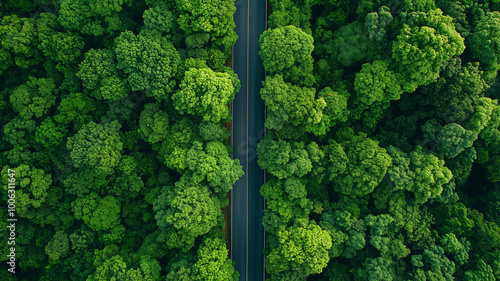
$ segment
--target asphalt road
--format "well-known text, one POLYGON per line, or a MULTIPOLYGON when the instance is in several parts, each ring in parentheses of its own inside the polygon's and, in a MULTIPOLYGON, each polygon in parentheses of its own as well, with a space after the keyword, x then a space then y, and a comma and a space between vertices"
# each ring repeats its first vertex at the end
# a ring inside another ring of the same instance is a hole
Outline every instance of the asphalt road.
POLYGON ((250 5, 249 0, 238 0, 234 3, 237 9, 234 18, 236 25, 235 31, 239 37, 233 48, 233 69, 238 75, 241 82, 240 92, 236 94, 232 106, 233 115, 232 124, 232 135, 233 159, 240 159, 245 175, 235 183, 232 192, 231 208, 232 212, 231 221, 231 258, 235 263, 235 268, 240 274, 240 281, 253 281, 264 280, 264 230, 262 224, 262 219, 264 207, 264 201, 259 191, 264 181, 264 171, 258 166, 256 152, 257 145, 264 135, 265 108, 259 92, 265 76, 264 69, 259 54, 260 47, 258 42, 260 35, 266 30, 266 0, 253 0, 250 5))

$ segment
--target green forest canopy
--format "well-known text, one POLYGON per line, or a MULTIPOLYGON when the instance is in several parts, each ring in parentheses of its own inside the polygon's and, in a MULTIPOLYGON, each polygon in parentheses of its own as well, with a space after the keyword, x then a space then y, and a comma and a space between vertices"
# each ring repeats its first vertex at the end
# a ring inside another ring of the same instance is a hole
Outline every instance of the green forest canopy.
POLYGON ((260 191, 267 203, 263 221, 266 232, 266 262, 267 280, 353 280, 357 281, 426 280, 500 280, 500 132, 497 77, 499 48, 500 6, 499 1, 412 0, 400 1, 370 0, 306 1, 272 0, 268 28, 260 38, 262 60, 268 75, 260 92, 267 107, 266 136, 259 144, 257 152, 259 163, 269 176, 260 191))
MULTIPOLYGON (((268 281, 323 280, 387 281, 408 280, 500 280, 500 112, 497 74, 500 69, 500 3, 496 0, 318 0, 306 1, 270 0, 269 29, 260 37, 261 55, 267 74, 260 93, 267 107, 267 134, 257 147, 258 164, 267 171, 267 182, 260 188, 267 205, 262 222, 266 231, 266 268, 268 281)), ((6 255, 1 256, 0 280, 239 280, 224 241, 222 207, 229 205, 226 195, 243 172, 238 159, 233 160, 227 141, 230 132, 222 125, 231 119, 228 106, 241 87, 237 76, 225 63, 237 38, 234 32, 234 0, 152 0, 36 0, 9 0, 0 2, 0 120, 2 128, 0 167, 3 183, 8 181, 9 168, 16 172, 16 256, 16 275, 9 274, 6 255)), ((2 212, 1 235, 8 241, 7 212, 2 212)), ((8 253, 10 245, 2 242, 1 253, 8 253)), ((6 190, 2 193, 3 203, 8 199, 6 190)))
MULTIPOLYGON (((9 1, 0 3, 0 102, 2 133, 0 141, 2 181, 6 183, 10 172, 14 170, 17 223, 15 245, 1 242, 0 251, 7 254, 14 245, 16 262, 15 274, 8 273, 7 255, 2 254, 0 280, 237 280, 239 275, 230 259, 223 232, 224 222, 221 209, 228 205, 227 193, 243 172, 238 160, 233 160, 227 140, 230 133, 222 124, 231 120, 229 106, 241 86, 237 76, 225 63, 237 38, 233 30, 234 0, 199 1, 61 0, 31 0, 9 1)), ((7 214, 3 211, 0 235, 8 242, 7 214)), ((1 195, 5 203, 8 199, 6 189, 1 195)))

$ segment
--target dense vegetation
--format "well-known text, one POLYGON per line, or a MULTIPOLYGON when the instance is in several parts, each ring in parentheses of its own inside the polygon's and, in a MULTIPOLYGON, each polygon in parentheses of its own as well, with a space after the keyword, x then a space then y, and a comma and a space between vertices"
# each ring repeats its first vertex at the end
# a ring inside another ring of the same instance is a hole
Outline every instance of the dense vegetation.
POLYGON ((261 55, 267 75, 260 93, 267 106, 267 134, 258 146, 259 165, 267 170, 268 180, 260 190, 267 203, 263 222, 266 232, 266 269, 269 280, 353 280, 357 281, 450 280, 490 281, 500 280, 500 112, 497 74, 500 69, 500 2, 496 0, 270 0, 269 29, 260 37, 261 55))
POLYGON ((243 172, 238 160, 231 160, 231 150, 227 142, 229 132, 222 124, 231 119, 229 104, 240 87, 238 77, 225 63, 237 38, 232 17, 235 11, 234 0, 168 0, 8 0, 0 2, 0 122, 2 126, 0 165, 3 190, 1 206, 7 211, 7 185, 10 169, 15 171, 16 188, 15 275, 7 271, 10 251, 7 212, 1 211, 0 280, 237 280, 238 275, 229 259, 222 229, 224 225, 221 209, 228 204, 227 193, 243 172))

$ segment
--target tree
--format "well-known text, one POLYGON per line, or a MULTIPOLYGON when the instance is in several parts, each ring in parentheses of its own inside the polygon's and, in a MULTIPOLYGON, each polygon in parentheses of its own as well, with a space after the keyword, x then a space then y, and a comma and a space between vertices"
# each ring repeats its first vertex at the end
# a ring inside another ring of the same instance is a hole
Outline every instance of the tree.
POLYGON ((498 224, 500 224, 500 190, 498 182, 496 187, 496 189, 487 193, 487 199, 488 205, 486 209, 486 215, 490 221, 492 221, 498 224))
POLYGON ((312 142, 307 147, 308 152, 313 165, 311 172, 312 179, 311 184, 324 184, 332 182, 337 177, 345 173, 348 159, 341 145, 331 138, 328 145, 319 147, 316 143, 312 142))
POLYGON ((3 131, 5 135, 4 140, 8 142, 14 146, 14 149, 19 148, 26 148, 30 146, 35 142, 33 136, 36 129, 36 124, 35 120, 29 119, 27 120, 20 117, 15 117, 6 124, 4 126, 3 131))
POLYGON ((394 161, 394 165, 388 169, 389 178, 394 190, 402 189, 410 191, 414 194, 416 203, 421 204, 426 202, 430 199, 437 197, 443 192, 443 185, 449 183, 452 178, 452 174, 450 170, 444 166, 445 162, 432 154, 427 154, 423 151, 421 146, 417 146, 409 155, 393 147, 389 148, 389 152, 394 161))
POLYGON ((354 82, 354 89, 357 94, 350 102, 351 118, 363 121, 368 127, 373 128, 384 113, 389 107, 390 100, 398 100, 403 92, 401 88, 402 82, 393 71, 389 69, 390 60, 376 60, 371 63, 364 63, 360 72, 356 74, 354 82))
POLYGON ((299 28, 291 25, 284 27, 269 29, 262 34, 259 40, 261 48, 260 55, 267 73, 272 76, 278 74, 283 75, 284 80, 295 85, 302 86, 311 87, 315 81, 312 74, 313 68, 313 59, 311 54, 314 48, 312 36, 306 33, 299 28))
POLYGON ((409 255, 410 251, 404 244, 404 239, 395 235, 402 226, 389 214, 382 214, 375 216, 369 214, 364 219, 366 226, 370 227, 370 244, 380 251, 381 258, 391 261, 395 261, 409 255))
MULTIPOLYGON (((471 232, 465 232, 471 243, 473 252, 481 257, 486 261, 490 261, 498 260, 498 250, 500 247, 500 226, 493 222, 484 219, 484 214, 476 210, 466 208, 462 203, 460 207, 461 207, 466 209, 465 214, 461 213, 459 219, 461 224, 463 221, 463 216, 470 220, 465 227, 473 227, 471 232)), ((457 221, 450 217, 449 221, 455 222, 457 221)), ((458 209, 462 212, 463 212, 463 209, 458 209)))
POLYGON ((206 185, 193 184, 189 186, 173 189, 170 187, 164 187, 161 194, 155 202, 153 206, 156 213, 155 217, 157 224, 162 230, 162 236, 166 244, 170 248, 179 248, 186 252, 194 246, 195 240, 198 236, 205 234, 213 227, 218 224, 221 218, 220 203, 217 197, 210 197, 211 193, 206 185))
POLYGON ((367 258, 363 264, 363 268, 357 270, 354 280, 384 281, 382 280, 392 281, 396 277, 394 269, 391 265, 391 261, 382 257, 375 258, 367 258))
MULTIPOLYGON (((294 1, 270 1, 272 12, 269 16, 268 23, 269 28, 277 28, 284 27, 290 25, 296 26, 301 28, 305 30, 309 30, 311 18, 311 7, 315 1, 308 2, 310 1, 292 2, 294 1)), ((338 7, 333 7, 327 11, 334 10, 338 7)))
POLYGON ((42 62, 42 58, 41 55, 36 47, 38 43, 37 36, 37 31, 35 26, 35 22, 33 18, 19 18, 16 14, 3 16, 0 26, 0 37, 2 49, 0 51, 0 75, 11 66, 14 64, 23 69, 36 65, 42 62))
POLYGON ((45 252, 50 259, 55 261, 66 256, 68 254, 69 250, 69 242, 68 235, 66 234, 62 231, 57 231, 54 235, 52 239, 45 247, 45 252))
POLYGON ((83 220, 93 231, 102 231, 111 230, 119 225, 121 220, 120 217, 120 204, 118 200, 112 196, 99 197, 95 191, 86 196, 77 198, 72 204, 72 210, 75 215, 75 218, 83 220))
POLYGON ((81 79, 84 86, 90 90, 93 97, 100 99, 120 100, 126 97, 130 91, 128 83, 120 74, 116 66, 115 55, 112 50, 104 49, 92 49, 85 54, 85 59, 79 66, 79 71, 76 75, 81 79))
POLYGON ((94 170, 90 168, 80 168, 78 169, 65 169, 62 173, 61 178, 62 184, 65 189, 67 193, 76 195, 81 196, 89 193, 92 191, 98 191, 109 184, 109 179, 106 179, 106 175, 96 174, 94 170))
POLYGON ((49 150, 53 150, 61 144, 64 140, 67 134, 67 130, 65 126, 61 124, 58 124, 54 122, 52 117, 48 117, 36 128, 35 137, 35 141, 42 144, 45 148, 49 150))
POLYGON ((332 127, 342 122, 348 121, 347 120, 350 112, 347 108, 350 95, 349 92, 343 89, 339 89, 335 91, 329 87, 327 87, 318 92, 318 97, 324 99, 326 103, 326 107, 322 110, 323 114, 322 118, 329 117, 327 122, 328 126, 332 127))
POLYGON ((222 125, 217 123, 207 122, 202 122, 199 127, 200 131, 200 136, 206 141, 218 141, 223 142, 225 141, 230 137, 231 133, 227 128, 222 125))
POLYGON ((495 69, 500 69, 500 57, 498 56, 500 41, 500 13, 496 11, 494 12, 486 12, 475 26, 474 31, 470 39, 468 46, 470 46, 473 56, 480 62, 493 67, 495 69))
POLYGON ((240 164, 239 159, 231 159, 227 150, 223 143, 216 141, 207 142, 204 146, 201 142, 195 141, 192 147, 187 153, 187 158, 186 162, 189 170, 184 173, 180 181, 183 183, 189 182, 191 184, 201 184, 205 183, 216 193, 222 193, 223 198, 232 187, 232 186, 244 173, 240 164))
POLYGON ((333 33, 333 37, 330 42, 330 46, 326 49, 327 54, 331 56, 333 61, 338 62, 345 67, 349 67, 360 61, 369 60, 375 55, 377 48, 375 43, 369 39, 364 24, 359 21, 355 21, 353 22, 341 27, 333 33))
POLYGON ((354 198, 363 196, 371 193, 374 189, 383 179, 391 163, 391 158, 384 148, 379 147, 378 142, 368 138, 366 134, 361 132, 356 135, 352 135, 351 137, 340 142, 341 145, 347 157, 347 164, 344 173, 333 179, 334 190, 343 194, 354 198))
POLYGON ((475 118, 470 118, 476 110, 474 107, 479 106, 485 107, 486 103, 482 98, 488 88, 485 78, 484 72, 480 70, 480 64, 476 62, 463 65, 462 61, 458 58, 451 58, 443 67, 437 82, 421 87, 421 91, 418 91, 411 95, 403 96, 408 102, 405 106, 405 110, 412 110, 416 104, 421 105, 418 109, 425 116, 436 116, 445 123, 456 123, 464 126, 465 129, 476 131, 472 126, 474 125, 471 121, 479 121, 475 118), (471 123, 469 125, 464 123, 471 123))
POLYGON ((479 140, 475 143, 475 147, 477 147, 478 155, 478 163, 479 163, 486 167, 487 171, 488 171, 487 176, 491 182, 496 182, 500 181, 500 175, 497 168, 500 163, 500 117, 500 106, 495 106, 491 115, 491 119, 485 127, 481 132, 479 136, 479 140))
POLYGON ((442 185, 447 183, 453 178, 450 170, 444 166, 444 161, 431 154, 426 155, 418 145, 416 151, 410 153, 410 159, 415 171, 415 179, 414 186, 409 190, 414 193, 417 204, 426 202, 429 198, 433 198, 441 194, 443 189, 442 185))
POLYGON ((424 137, 435 142, 437 152, 444 154, 446 158, 454 158, 467 148, 471 147, 478 136, 477 132, 470 131, 455 123, 450 123, 440 127, 435 120, 430 120, 421 128, 424 132, 424 137))
POLYGON ((381 102, 383 101, 398 100, 403 92, 401 89, 401 85, 393 71, 389 70, 389 61, 383 61, 377 60, 372 63, 363 64, 361 71, 356 74, 356 78, 354 84, 354 88, 357 93, 357 98, 359 102, 367 106, 376 101, 381 102))
POLYGON ((55 104, 57 92, 56 86, 52 78, 43 78, 37 79, 31 76, 26 83, 19 86, 13 91, 10 97, 10 101, 14 110, 19 113, 19 115, 25 119, 38 118, 42 117, 44 114, 48 113, 49 109, 55 104))
POLYGON ((305 188, 306 181, 295 177, 291 177, 285 180, 282 180, 272 177, 261 187, 260 192, 266 201, 266 208, 267 212, 264 214, 263 223, 267 232, 276 235, 278 231, 283 227, 291 224, 298 219, 307 219, 309 215, 313 210, 314 206, 312 201, 306 198, 307 192, 305 188), (275 216, 279 217, 279 222, 272 224, 265 224, 269 222, 277 218, 275 216))
POLYGON ((58 109, 58 113, 54 115, 54 120, 59 123, 66 124, 73 123, 73 130, 77 131, 84 125, 92 121, 98 120, 95 115, 99 115, 98 108, 101 108, 100 104, 91 98, 87 95, 83 93, 69 93, 71 94, 62 97, 60 102, 57 108, 58 109))
POLYGON ((267 76, 263 84, 261 91, 262 98, 266 104, 268 115, 264 126, 270 129, 281 130, 288 125, 296 127, 303 126, 305 131, 309 132, 313 130, 319 125, 322 120, 323 115, 322 111, 326 106, 326 101, 322 98, 315 99, 315 89, 296 86, 285 82, 280 74, 274 76, 267 76))
POLYGON ((210 34, 210 40, 215 47, 226 56, 230 55, 232 45, 236 42, 237 36, 234 30, 235 25, 232 18, 236 8, 233 4, 233 0, 212 0, 208 1, 190 0, 175 0, 176 8, 179 12, 179 16, 177 20, 180 27, 188 36, 194 33, 203 32, 210 34))
POLYGON ((278 232, 278 237, 279 245, 270 252, 265 261, 266 265, 266 270, 269 274, 278 275, 291 271, 295 271, 300 277, 304 278, 312 274, 320 273, 327 265, 329 260, 328 251, 332 246, 332 241, 330 236, 327 231, 323 230, 317 225, 311 222, 304 221, 301 225, 292 226, 285 230, 278 232))
POLYGON ((129 0, 110 0, 106 1, 86 0, 79 0, 75 1, 71 0, 60 0, 60 9, 58 13, 58 20, 65 29, 72 30, 76 30, 84 34, 96 36, 102 36, 106 34, 115 35, 119 32, 127 29, 127 20, 123 19, 123 14, 120 18, 119 12, 121 12, 124 4, 129 5, 133 3, 129 0))
POLYGON ((180 86, 180 91, 175 92, 172 96, 173 103, 176 109, 182 114, 186 113, 202 117, 203 121, 212 122, 217 123, 228 119, 230 114, 230 109, 228 106, 234 96, 236 89, 228 73, 213 72, 210 68, 190 68, 185 74, 180 86))
POLYGON ((398 79, 403 79, 403 92, 413 92, 419 86, 429 84, 436 81, 439 75, 440 67, 453 56, 462 54, 465 48, 464 40, 455 29, 451 17, 443 15, 441 10, 436 9, 428 11, 425 17, 418 18, 414 25, 409 25, 404 23, 398 36, 392 47, 392 58, 396 61, 395 68, 399 76, 398 79))
POLYGON ((139 267, 135 269, 129 268, 127 270, 127 265, 119 255, 115 255, 101 263, 96 263, 96 271, 86 279, 90 281, 119 280, 126 280, 149 281, 157 281, 160 277, 160 265, 156 259, 152 259, 148 256, 141 256, 139 267))
POLYGON ((493 112, 495 111, 498 106, 498 100, 484 97, 477 99, 474 103, 474 111, 466 122, 464 122, 464 128, 472 131, 476 133, 479 133, 488 126, 489 123, 493 116, 493 112))
POLYGON ((46 57, 56 64, 55 68, 60 71, 64 72, 70 64, 73 64, 82 53, 81 52, 85 44, 82 37, 73 32, 69 32, 63 28, 61 26, 58 21, 57 15, 52 13, 41 13, 39 18, 37 20, 36 25, 38 32, 39 43, 38 47, 46 57))
POLYGON ((452 233, 456 235, 468 234, 474 226, 474 221, 470 217, 469 211, 463 203, 459 202, 452 204, 444 204, 434 209, 437 224, 437 228, 440 232, 444 234, 448 233, 452 233))
MULTIPOLYGON (((36 208, 40 208, 47 198, 48 194, 47 190, 52 185, 52 178, 50 174, 46 174, 44 170, 31 167, 27 165, 22 164, 14 168, 6 166, 2 168, 2 176, 5 183, 10 182, 7 178, 9 168, 15 171, 14 175, 16 188, 15 195, 15 200, 16 204, 15 206, 16 212, 18 212, 20 216, 26 216, 29 210, 36 208)), ((7 190, 7 185, 4 185, 4 189, 7 190)))
POLYGON ((177 120, 170 128, 170 132, 167 138, 161 143, 158 154, 159 160, 171 169, 173 169, 182 172, 188 167, 187 162, 187 154, 191 147, 194 141, 203 141, 199 135, 199 129, 194 122, 185 117, 180 120, 177 120))
POLYGON ((103 263, 96 266, 96 271, 92 275, 88 276, 87 280, 92 281, 116 280, 123 280, 121 277, 125 275, 127 265, 119 255, 116 255, 104 261, 103 263))
POLYGON ((165 38, 151 35, 135 35, 130 31, 124 31, 115 40, 115 49, 116 57, 118 62, 117 67, 125 72, 128 76, 128 81, 133 91, 145 91, 148 96, 153 97, 159 100, 166 100, 173 91, 177 83, 178 68, 181 63, 180 55, 169 40, 165 38))
POLYGON ((427 280, 454 280, 453 275, 456 270, 456 266, 454 262, 450 260, 445 256, 445 252, 443 248, 432 243, 427 244, 421 255, 413 255, 411 259, 412 265, 416 268, 418 268, 417 271, 423 271, 420 274, 427 276, 427 280))
POLYGON ((237 281, 239 277, 239 273, 234 268, 234 262, 228 258, 228 252, 224 240, 216 238, 205 238, 198 250, 198 258, 193 267, 193 271, 196 276, 194 280, 218 281, 219 280, 237 281))
POLYGON ((166 35, 170 39, 175 31, 179 28, 176 21, 176 14, 172 11, 171 11, 166 3, 160 3, 159 5, 155 5, 144 11, 143 17, 144 21, 144 25, 143 30, 156 31, 166 35))
POLYGON ((64 72, 64 67, 76 61, 81 54, 81 50, 84 46, 84 42, 82 38, 76 34, 70 33, 57 32, 53 34, 45 36, 40 35, 41 44, 39 48, 43 51, 44 55, 49 58, 56 62, 57 62, 56 69, 64 72))
POLYGON ((36 1, 30 0, 24 0, 18 1, 10 0, 6 0, 5 2, 0 5, 2 9, 2 11, 9 11, 9 13, 22 14, 28 14, 34 10, 37 6, 37 5, 36 1))
POLYGON ((475 147, 470 147, 462 152, 456 157, 452 159, 448 159, 446 162, 446 166, 449 168, 453 175, 453 179, 450 183, 454 181, 456 185, 460 187, 466 184, 467 180, 471 173, 473 164, 477 158, 477 153, 475 147))
POLYGON ((190 252, 186 253, 181 253, 175 256, 175 257, 166 276, 166 281, 188 281, 195 280, 196 276, 195 278, 193 267, 195 256, 190 252))
POLYGON ((310 172, 312 168, 312 164, 307 151, 305 148, 304 143, 294 142, 287 142, 283 140, 274 140, 272 134, 267 134, 262 141, 260 141, 257 147, 258 164, 263 169, 280 179, 286 178, 293 175, 301 177, 310 172))
POLYGON ((378 12, 372 12, 367 14, 365 18, 365 22, 364 24, 367 30, 369 39, 374 41, 381 42, 386 41, 387 33, 389 29, 389 24, 392 22, 393 18, 389 8, 386 6, 381 6, 378 10, 378 12))
POLYGON ((113 169, 118 163, 121 157, 121 153, 123 145, 120 139, 119 132, 121 126, 116 120, 111 123, 97 124, 92 121, 85 125, 72 137, 68 138, 67 147, 70 151, 70 156, 74 163, 75 167, 88 167, 95 170, 96 172, 104 174, 113 174, 113 169))
POLYGON ((465 278, 467 278, 467 280, 476 281, 482 280, 487 281, 493 281, 497 280, 494 275, 493 270, 490 265, 487 264, 481 259, 476 260, 477 270, 470 270, 465 272, 465 278))
POLYGON ((458 239, 454 233, 448 233, 441 237, 440 245, 448 253, 454 256, 452 257, 458 265, 463 265, 467 262, 469 258, 470 244, 465 238, 458 239))
POLYGON ((83 228, 77 229, 69 235, 69 240, 71 244, 71 250, 73 250, 76 252, 82 252, 86 251, 89 246, 95 241, 95 233, 87 228, 85 227, 81 227, 83 228))
POLYGON ((153 143, 159 142, 167 139, 169 131, 169 119, 167 113, 160 109, 161 105, 158 103, 149 103, 144 106, 144 109, 141 113, 139 120, 139 129, 142 135, 148 142, 153 143))

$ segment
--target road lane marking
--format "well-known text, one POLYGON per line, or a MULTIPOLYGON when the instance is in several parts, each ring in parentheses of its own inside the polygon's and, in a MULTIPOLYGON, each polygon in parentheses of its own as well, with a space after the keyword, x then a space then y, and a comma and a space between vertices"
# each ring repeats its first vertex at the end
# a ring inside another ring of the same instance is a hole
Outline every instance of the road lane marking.
MULTIPOLYGON (((246 156, 247 172, 249 172, 248 149, 248 139, 249 141, 248 132, 249 128, 248 123, 249 117, 248 119, 249 105, 248 107, 249 101, 249 78, 248 80, 249 74, 249 33, 250 35, 249 26, 250 28, 249 19, 250 19, 249 14, 249 0, 247 0, 247 32, 246 36, 247 36, 246 52, 247 56, 246 61, 246 156)), ((247 173, 246 190, 246 258, 245 256, 246 264, 246 269, 245 274, 246 276, 245 280, 249 281, 248 280, 249 250, 249 230, 248 207, 248 185, 249 177, 247 173)))

